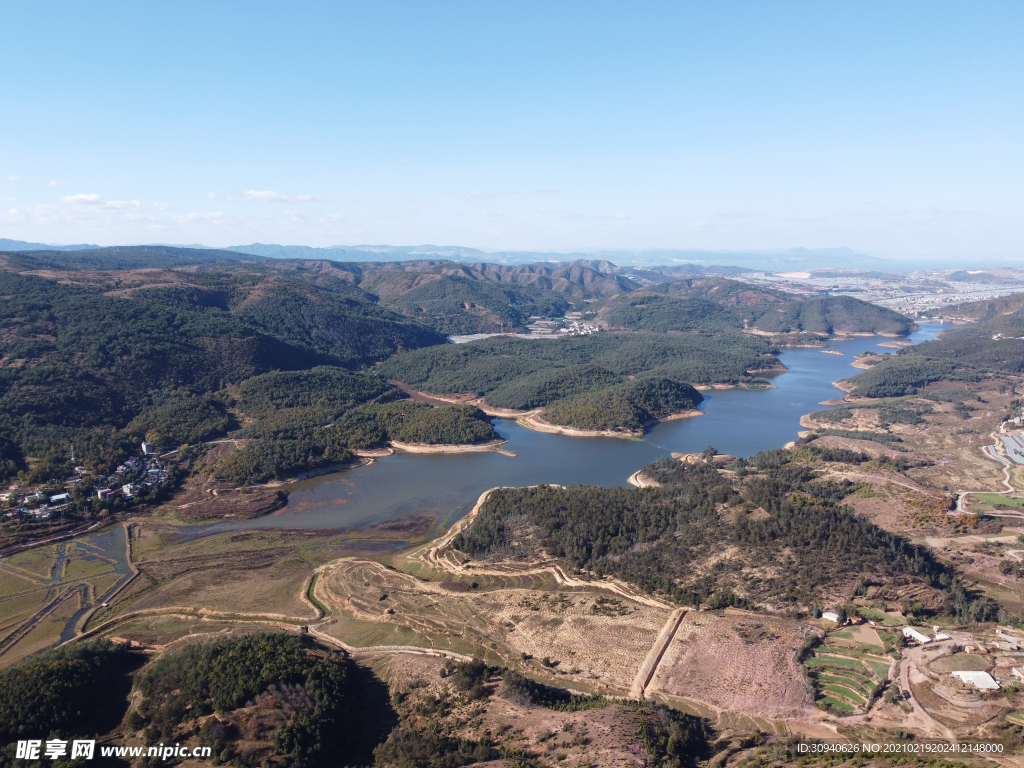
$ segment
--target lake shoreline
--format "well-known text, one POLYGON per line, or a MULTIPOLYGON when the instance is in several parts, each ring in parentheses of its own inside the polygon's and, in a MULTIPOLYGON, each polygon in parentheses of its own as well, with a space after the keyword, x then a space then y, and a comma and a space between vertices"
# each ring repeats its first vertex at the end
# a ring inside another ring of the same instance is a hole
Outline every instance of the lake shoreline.
POLYGON ((562 435, 572 437, 602 437, 625 438, 642 438, 650 428, 660 423, 704 415, 701 411, 694 409, 671 414, 660 418, 648 420, 642 430, 587 430, 568 426, 552 424, 540 418, 541 411, 531 412, 526 415, 516 419, 517 424, 533 431, 562 435))
MULTIPOLYGON (((700 410, 687 411, 647 424, 643 435, 613 430, 579 430, 546 422, 540 409, 496 413, 494 426, 506 443, 500 448, 453 451, 431 447, 415 453, 398 450, 393 456, 378 459, 373 469, 315 479, 288 487, 291 493, 285 516, 231 523, 237 529, 275 528, 346 529, 414 514, 429 515, 438 520, 458 521, 485 489, 497 486, 524 487, 540 484, 588 485, 600 487, 630 487, 630 472, 675 453, 690 454, 710 445, 727 454, 745 456, 796 442, 809 428, 800 420, 818 407, 846 405, 856 400, 832 384, 858 372, 849 368, 854 354, 869 349, 880 355, 879 340, 867 346, 858 340, 834 341, 845 356, 820 354, 820 349, 788 349, 781 354, 788 371, 767 376, 774 384, 751 391, 741 385, 700 386, 706 398, 700 410), (506 451, 519 453, 516 461, 508 463, 494 454, 506 451), (431 461, 428 454, 446 455, 443 461, 431 461), (583 440, 579 437, 604 437, 617 439, 583 440)), ((461 396, 442 396, 444 401, 480 406, 480 399, 468 393, 461 396)), ((925 341, 941 328, 928 326, 913 341, 925 341)))

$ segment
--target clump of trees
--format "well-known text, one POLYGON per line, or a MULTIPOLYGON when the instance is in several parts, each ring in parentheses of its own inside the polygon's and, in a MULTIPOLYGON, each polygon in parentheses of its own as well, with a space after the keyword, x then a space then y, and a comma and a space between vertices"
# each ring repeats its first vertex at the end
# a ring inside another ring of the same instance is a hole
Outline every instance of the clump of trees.
POLYGON ((603 696, 574 694, 567 690, 539 683, 510 668, 503 673, 502 697, 523 706, 536 705, 559 711, 569 712, 604 707, 608 702, 603 696))
POLYGON ((544 419, 553 424, 592 430, 626 430, 641 431, 653 420, 696 408, 703 398, 691 385, 664 378, 653 378, 621 386, 562 399, 554 403, 543 412, 544 419))
POLYGON ((319 366, 307 371, 272 372, 248 379, 239 388, 239 403, 245 415, 253 419, 237 435, 250 441, 247 446, 224 457, 212 470, 216 477, 238 483, 255 483, 353 460, 355 451, 384 447, 388 440, 432 444, 460 444, 484 442, 498 437, 485 413, 472 406, 456 405, 433 406, 401 399, 401 392, 378 377, 352 373, 336 367, 319 366))
POLYGON ((324 766, 346 764, 360 743, 360 722, 361 693, 349 661, 338 656, 313 653, 300 638, 286 633, 260 633, 185 647, 160 658, 135 681, 143 699, 129 718, 129 728, 142 732, 144 741, 151 743, 172 738, 180 724, 202 719, 205 725, 200 731, 199 742, 211 745, 220 763, 234 758, 239 733, 216 718, 206 717, 215 713, 221 716, 248 704, 267 691, 288 691, 293 695, 266 697, 277 702, 288 699, 273 739, 273 751, 295 765, 324 766))
POLYGON ((64 735, 91 735, 111 727, 123 716, 125 695, 129 689, 128 672, 138 664, 137 654, 131 654, 126 645, 117 645, 105 640, 90 640, 69 645, 49 651, 0 673, 0 742, 13 748, 13 741, 30 738, 39 739, 55 732, 64 735))

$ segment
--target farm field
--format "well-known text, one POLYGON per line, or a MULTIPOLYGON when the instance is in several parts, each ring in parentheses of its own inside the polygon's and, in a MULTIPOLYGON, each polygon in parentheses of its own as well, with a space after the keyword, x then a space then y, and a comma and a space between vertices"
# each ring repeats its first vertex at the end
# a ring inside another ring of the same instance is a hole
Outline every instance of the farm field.
POLYGON ((808 678, 814 687, 816 702, 821 706, 847 714, 866 709, 875 694, 887 679, 891 661, 881 654, 883 642, 875 631, 862 625, 830 633, 825 640, 804 663, 808 678), (859 648, 870 646, 880 649, 878 654, 854 650, 848 646, 855 645, 859 648), (860 642, 873 636, 875 643, 860 642))
POLYGON ((970 507, 972 511, 984 512, 1003 507, 1007 507, 1015 509, 1024 509, 1024 498, 1014 497, 1002 494, 994 493, 972 493, 971 496, 976 503, 972 503, 970 507))

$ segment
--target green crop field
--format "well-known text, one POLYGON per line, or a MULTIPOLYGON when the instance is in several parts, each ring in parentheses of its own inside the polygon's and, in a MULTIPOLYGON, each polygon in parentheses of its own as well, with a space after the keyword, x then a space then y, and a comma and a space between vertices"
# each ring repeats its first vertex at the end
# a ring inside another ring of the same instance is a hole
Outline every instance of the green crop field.
POLYGON ((866 698, 871 694, 871 687, 863 681, 859 679, 832 674, 821 673, 817 677, 818 680, 826 684, 831 683, 840 684, 849 687, 861 694, 866 698))
POLYGON ((858 607, 857 611, 860 616, 873 621, 882 623, 888 626, 894 626, 903 623, 900 618, 886 613, 877 609, 865 607, 858 607))
POLYGON ((858 706, 863 706, 866 702, 866 697, 862 696, 850 689, 839 685, 827 684, 822 686, 822 690, 831 694, 845 697, 858 706))
POLYGON ((804 664, 813 687, 818 705, 845 713, 866 707, 876 689, 887 678, 889 663, 884 658, 838 646, 836 642, 854 642, 852 630, 844 629, 830 635, 826 640, 804 664))
POLYGON ((1010 506, 1020 508, 1024 508, 1024 499, 1009 497, 1001 494, 989 493, 974 493, 973 495, 980 503, 988 505, 999 505, 1010 506))
POLYGON ((852 713, 854 708, 846 701, 829 696, 824 696, 819 700, 822 702, 828 704, 834 708, 848 713, 852 713))
POLYGON ((805 665, 809 667, 844 667, 849 669, 860 670, 864 669, 863 665, 858 661, 854 659, 848 659, 832 656, 816 656, 806 661, 805 665))

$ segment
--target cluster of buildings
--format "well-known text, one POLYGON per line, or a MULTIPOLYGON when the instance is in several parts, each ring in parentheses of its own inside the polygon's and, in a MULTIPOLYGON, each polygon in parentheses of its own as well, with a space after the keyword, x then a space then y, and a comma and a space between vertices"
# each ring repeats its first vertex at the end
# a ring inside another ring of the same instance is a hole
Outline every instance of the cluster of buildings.
MULTIPOLYGON (((63 482, 64 491, 45 493, 41 490, 24 491, 17 485, 10 486, 6 492, 0 494, 0 504, 12 508, 3 515, 9 520, 44 521, 74 510, 72 491, 85 485, 91 473, 83 467, 77 465, 74 469, 75 476, 63 482)), ((110 475, 92 477, 90 483, 95 489, 95 496, 102 500, 118 494, 128 501, 134 500, 141 489, 152 488, 168 479, 168 471, 160 463, 151 446, 143 442, 143 457, 130 457, 110 475)))
MULTIPOLYGON (((1002 652, 1003 660, 997 662, 993 671, 1003 676, 1005 682, 1024 682, 1024 665, 1012 666, 1015 657, 1024 657, 1024 638, 1013 635, 1008 628, 998 627, 994 630, 996 637, 989 642, 972 641, 962 646, 964 652, 985 656, 997 650, 1002 652), (1009 667, 1009 678, 1005 675, 1009 667)), ((970 670, 953 670, 948 675, 981 691, 991 691, 998 690, 1004 685, 988 671, 970 670)), ((934 635, 930 636, 911 627, 905 627, 902 631, 905 638, 921 645, 955 638, 939 631, 939 627, 934 627, 934 635)))
POLYGON ((590 335, 598 333, 601 330, 596 326, 579 321, 574 321, 558 330, 558 334, 570 336, 581 336, 590 335))
POLYGON ((131 501, 141 490, 150 488, 164 481, 167 477, 167 471, 160 463, 148 443, 142 443, 143 458, 131 456, 109 476, 96 478, 96 498, 103 499, 118 494, 131 501))
POLYGON ((12 498, 20 505, 4 514, 7 519, 15 519, 41 521, 48 520, 56 514, 60 515, 70 507, 72 500, 71 493, 65 492, 49 495, 39 491, 21 496, 18 495, 19 486, 15 485, 9 488, 8 492, 0 494, 0 503, 10 504, 12 498))
POLYGON ((567 314, 564 319, 550 319, 538 317, 530 317, 530 323, 527 327, 530 331, 532 336, 546 336, 550 337, 561 336, 581 336, 599 333, 601 329, 596 326, 582 321, 582 312, 572 312, 567 314))

